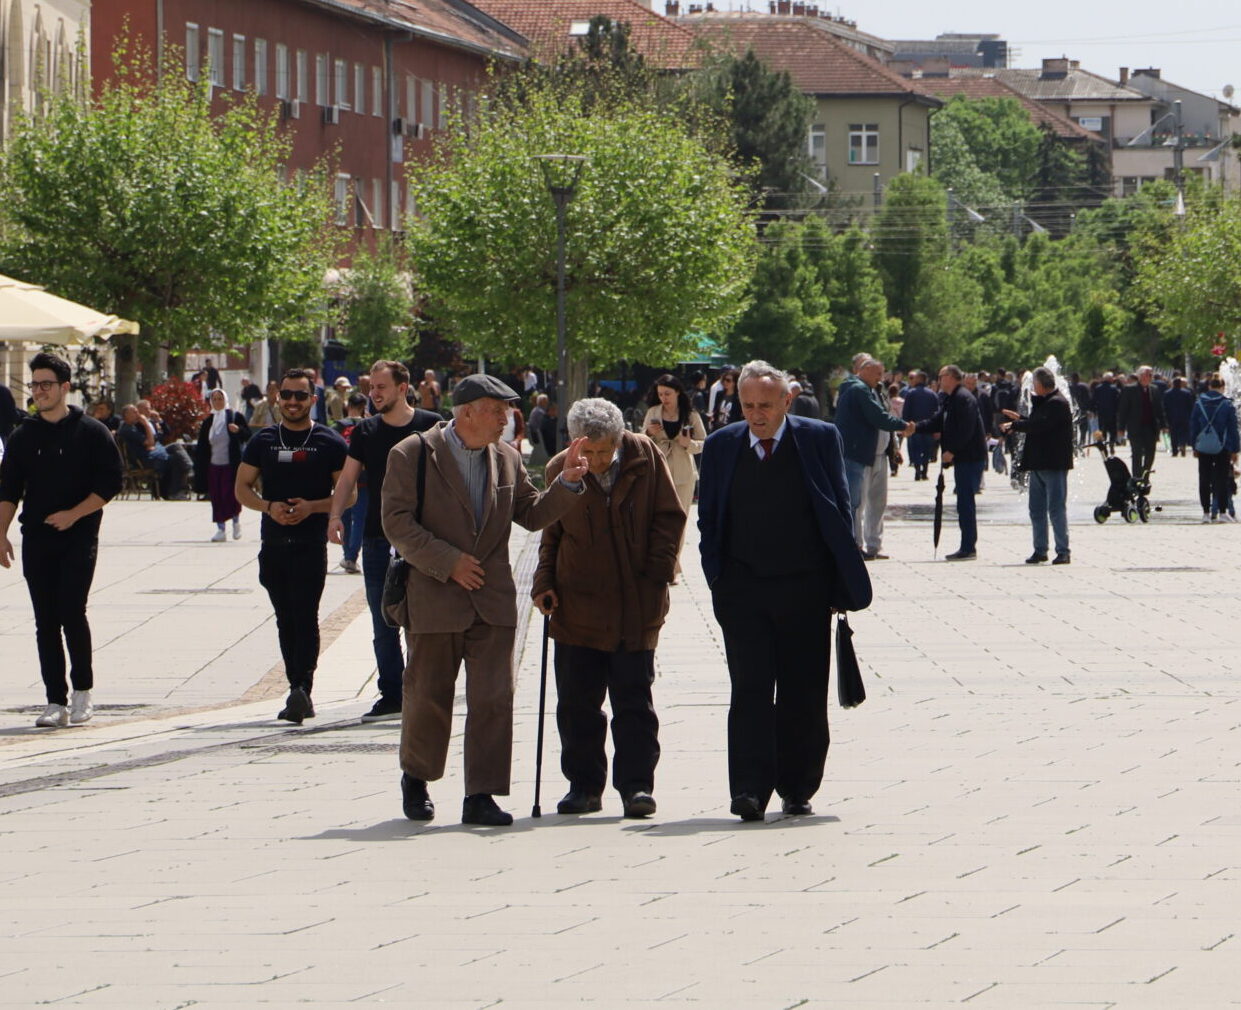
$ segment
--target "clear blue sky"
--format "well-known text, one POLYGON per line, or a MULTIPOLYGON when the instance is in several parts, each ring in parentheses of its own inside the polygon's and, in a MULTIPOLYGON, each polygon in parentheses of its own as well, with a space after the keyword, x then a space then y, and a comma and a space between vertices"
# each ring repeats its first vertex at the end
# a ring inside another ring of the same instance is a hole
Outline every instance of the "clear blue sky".
MULTIPOLYGON (((997 4, 992 0, 951 0, 937 5, 920 0, 886 0, 882 3, 818 3, 858 23, 859 28, 884 38, 932 38, 943 32, 998 33, 1017 51, 1016 66, 1038 66, 1044 57, 1066 56, 1080 60, 1083 68, 1114 79, 1120 66, 1161 68, 1165 78, 1198 91, 1219 96, 1225 84, 1234 84, 1239 92, 1233 103, 1241 102, 1241 4, 1236 0, 1180 0, 1174 3, 1138 0, 1112 5, 1092 0, 1038 0, 1034 2, 997 4)), ((767 10, 766 0, 714 0, 717 9, 767 10)), ((655 0, 655 10, 663 12, 663 0, 655 0)))

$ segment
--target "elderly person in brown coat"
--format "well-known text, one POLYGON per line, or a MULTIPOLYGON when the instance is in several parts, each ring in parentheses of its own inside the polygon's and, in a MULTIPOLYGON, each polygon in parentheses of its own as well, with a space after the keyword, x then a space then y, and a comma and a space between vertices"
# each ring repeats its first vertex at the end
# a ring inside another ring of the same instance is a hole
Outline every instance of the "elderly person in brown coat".
POLYGON ((408 636, 408 661, 404 671, 400 755, 404 814, 411 820, 431 820, 435 814, 426 783, 443 777, 451 731, 456 678, 463 661, 466 669, 465 786, 462 823, 505 826, 513 819, 494 802, 493 795, 508 795, 510 784, 514 677, 512 655, 517 614, 515 586, 507 552, 512 522, 531 530, 542 529, 579 505, 587 465, 576 442, 567 450, 559 476, 542 495, 533 487, 516 449, 500 440, 515 393, 493 376, 475 375, 463 378, 454 391, 453 421, 399 441, 390 451, 382 491, 381 521, 386 538, 409 565, 406 600, 399 616, 408 636), (426 453, 424 499, 419 517, 418 465, 422 453, 426 453))
MULTIPOLYGON (((577 401, 566 418, 570 437, 585 440, 581 450, 589 465, 582 504, 545 529, 531 595, 542 612, 551 615, 550 632, 555 641, 555 672, 558 694, 557 721, 562 743, 562 769, 571 787, 557 807, 560 814, 599 812, 607 774, 605 747, 607 721, 601 709, 606 695, 611 697, 614 756, 612 783, 621 796, 625 817, 640 818, 656 812, 652 781, 659 756, 658 721, 653 707, 654 651, 668 608, 668 584, 672 577, 686 518, 664 457, 650 438, 626 431, 620 409, 603 398, 577 401)), ((549 482, 561 473, 567 457, 562 452, 549 462, 546 471, 549 482)))

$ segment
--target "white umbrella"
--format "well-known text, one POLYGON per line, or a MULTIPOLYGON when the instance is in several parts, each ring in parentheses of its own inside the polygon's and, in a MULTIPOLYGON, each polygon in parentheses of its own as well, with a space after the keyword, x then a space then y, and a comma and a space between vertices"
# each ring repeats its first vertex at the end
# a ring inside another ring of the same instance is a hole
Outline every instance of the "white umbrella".
POLYGON ((22 341, 34 343, 63 345, 85 341, 93 337, 107 337, 117 333, 138 333, 138 324, 109 315, 57 296, 36 285, 0 275, 0 341, 22 341))

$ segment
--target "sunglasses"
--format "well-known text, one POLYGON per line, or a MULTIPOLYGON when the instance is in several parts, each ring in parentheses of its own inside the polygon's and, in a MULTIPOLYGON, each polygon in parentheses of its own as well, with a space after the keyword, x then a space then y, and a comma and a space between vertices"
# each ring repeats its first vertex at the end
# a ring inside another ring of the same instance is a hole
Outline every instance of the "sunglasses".
POLYGON ((298 401, 305 401, 309 399, 311 394, 307 391, 303 390, 280 389, 279 394, 280 400, 289 400, 294 399, 298 401))

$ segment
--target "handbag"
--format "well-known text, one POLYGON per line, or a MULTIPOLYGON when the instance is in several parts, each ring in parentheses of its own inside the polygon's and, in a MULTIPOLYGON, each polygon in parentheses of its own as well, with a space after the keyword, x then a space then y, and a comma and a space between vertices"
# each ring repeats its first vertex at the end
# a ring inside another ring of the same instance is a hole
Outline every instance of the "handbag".
POLYGON ((837 664, 837 677, 838 697, 841 707, 847 709, 856 707, 865 701, 866 694, 852 641, 852 633, 846 614, 840 613, 836 626, 835 645, 837 664))
MULTIPOLYGON (((403 613, 407 592, 407 579, 410 566, 398 553, 390 559, 385 573, 381 601, 381 613, 386 626, 399 629, 403 625, 396 615, 403 613)), ((425 438, 421 432, 415 432, 420 442, 420 451, 417 464, 416 481, 417 500, 414 514, 416 522, 421 526, 425 493, 426 471, 426 451, 425 438)))

